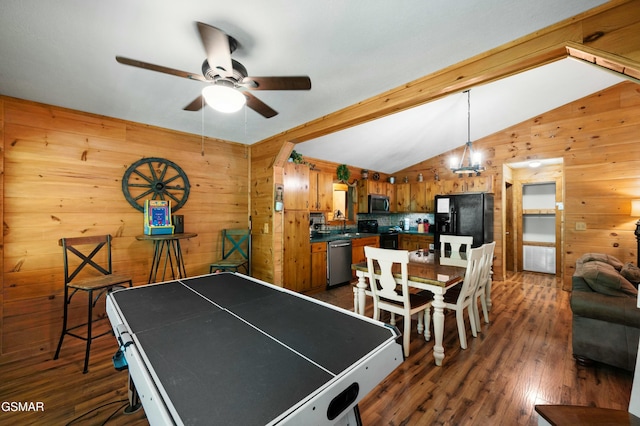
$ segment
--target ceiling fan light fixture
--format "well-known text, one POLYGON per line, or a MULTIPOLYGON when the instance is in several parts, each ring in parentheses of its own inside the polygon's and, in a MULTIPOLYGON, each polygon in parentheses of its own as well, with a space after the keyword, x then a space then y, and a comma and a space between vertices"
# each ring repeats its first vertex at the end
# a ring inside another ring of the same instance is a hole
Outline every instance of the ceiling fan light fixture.
POLYGON ((202 95, 204 98, 207 105, 220 112, 229 113, 233 113, 239 111, 246 103, 246 98, 241 92, 233 88, 221 85, 209 85, 202 90, 202 95))

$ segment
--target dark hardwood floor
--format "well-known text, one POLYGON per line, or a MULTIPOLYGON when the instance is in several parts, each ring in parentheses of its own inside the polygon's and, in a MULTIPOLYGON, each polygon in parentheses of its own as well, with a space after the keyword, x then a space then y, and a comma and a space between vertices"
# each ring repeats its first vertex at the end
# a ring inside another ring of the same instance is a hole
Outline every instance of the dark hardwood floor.
MULTIPOLYGON (((589 367, 578 366, 573 360, 571 348, 571 313, 569 307, 569 293, 562 291, 556 277, 534 273, 519 273, 494 284, 490 325, 482 323, 482 331, 477 338, 471 337, 468 324, 468 349, 460 350, 454 313, 446 313, 444 343, 446 357, 441 367, 435 367, 432 354, 433 342, 425 342, 414 330, 411 341, 411 356, 359 404, 364 425, 536 425, 538 420, 533 405, 545 403, 587 405, 627 410, 633 376, 631 372, 599 364, 589 367)), ((53 361, 51 353, 36 358, 0 365, 0 401, 44 402, 44 412, 8 412, 0 409, 0 425, 98 425, 147 425, 143 410, 128 416, 122 411, 126 398, 127 373, 115 371, 110 359, 117 347, 113 338, 105 337, 94 342, 89 374, 82 374, 83 349, 80 343, 66 342, 59 360, 53 361)), ((350 285, 314 295, 314 297, 348 309, 353 308, 353 295, 350 285)))

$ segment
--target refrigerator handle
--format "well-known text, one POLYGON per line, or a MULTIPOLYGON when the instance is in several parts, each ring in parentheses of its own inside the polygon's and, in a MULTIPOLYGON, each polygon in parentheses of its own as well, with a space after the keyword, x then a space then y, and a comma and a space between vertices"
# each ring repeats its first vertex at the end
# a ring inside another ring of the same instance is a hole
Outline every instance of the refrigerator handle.
POLYGON ((457 224, 457 211, 453 208, 455 207, 451 207, 451 232, 453 235, 457 235, 456 222, 457 224))

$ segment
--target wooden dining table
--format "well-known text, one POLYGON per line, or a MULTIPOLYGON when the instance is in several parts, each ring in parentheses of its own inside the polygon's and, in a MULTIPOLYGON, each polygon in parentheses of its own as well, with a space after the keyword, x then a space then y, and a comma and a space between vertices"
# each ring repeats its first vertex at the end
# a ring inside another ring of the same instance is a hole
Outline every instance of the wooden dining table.
MULTIPOLYGON (((430 291, 435 296, 432 305, 434 309, 433 316, 434 338, 434 358, 437 366, 441 366, 444 358, 444 348, 442 344, 444 329, 444 296, 447 290, 459 283, 463 280, 466 269, 466 253, 442 253, 438 251, 418 250, 409 252, 408 277, 408 283, 411 288, 430 291)), ((351 265, 359 280, 354 290, 354 312, 365 315, 366 296, 369 291, 366 279, 369 270, 366 262, 351 265)), ((400 264, 395 264, 394 269, 394 275, 400 282, 400 264)))

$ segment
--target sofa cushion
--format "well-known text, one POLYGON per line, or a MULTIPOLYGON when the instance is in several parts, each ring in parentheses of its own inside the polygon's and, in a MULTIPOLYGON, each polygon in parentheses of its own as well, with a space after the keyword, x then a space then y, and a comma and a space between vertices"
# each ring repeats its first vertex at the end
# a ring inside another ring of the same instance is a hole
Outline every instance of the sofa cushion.
POLYGON ((620 271, 624 265, 621 261, 614 257, 606 254, 600 253, 587 253, 582 256, 576 261, 576 267, 578 268, 581 264, 585 264, 589 262, 596 261, 603 262, 613 266, 616 270, 620 271))
MULTIPOLYGON (((607 296, 593 292, 573 292, 570 298, 570 304, 573 315, 602 321, 615 323, 640 329, 640 309, 638 309, 635 302, 632 298, 612 297, 607 296)), ((598 335, 592 334, 596 340, 598 335)))
POLYGON ((639 268, 631 263, 626 263, 620 271, 621 275, 634 285, 637 288, 640 281, 640 268, 639 268))
POLYGON ((619 297, 626 297, 633 296, 637 297, 637 289, 610 264, 601 261, 593 260, 582 265, 580 269, 580 274, 584 279, 592 290, 599 293, 619 297))

